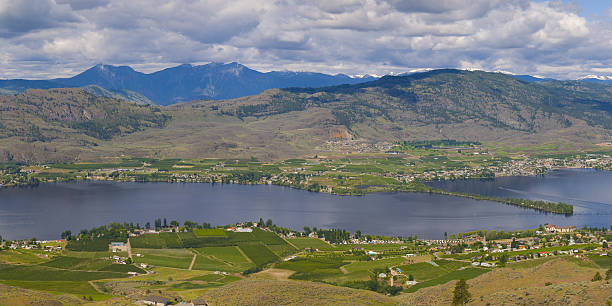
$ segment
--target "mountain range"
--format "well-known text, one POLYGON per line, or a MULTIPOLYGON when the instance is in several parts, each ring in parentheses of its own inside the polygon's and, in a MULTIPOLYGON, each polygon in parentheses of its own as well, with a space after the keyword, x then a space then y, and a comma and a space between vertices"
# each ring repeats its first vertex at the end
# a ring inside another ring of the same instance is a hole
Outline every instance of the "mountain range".
POLYGON ((195 65, 185 64, 148 74, 138 72, 128 66, 116 66, 99 64, 73 77, 47 80, 0 80, 0 94, 13 94, 22 92, 27 89, 44 89, 70 87, 86 87, 97 86, 92 90, 99 93, 104 91, 103 96, 110 96, 147 103, 152 103, 160 105, 168 105, 188 101, 204 99, 231 99, 260 93, 267 89, 293 87, 319 87, 343 84, 352 84, 374 80, 373 76, 353 77, 342 74, 331 75, 311 72, 291 72, 275 71, 264 73, 251 69, 243 65, 233 62, 228 64, 218 63, 212 63, 204 65, 195 65))
POLYGON ((386 76, 370 82, 313 88, 268 89, 256 95, 224 100, 200 100, 167 106, 138 104, 109 96, 101 96, 85 88, 46 89, 28 90, 19 94, 0 97, 0 161, 58 161, 97 160, 127 156, 160 158, 255 157, 266 160, 322 154, 338 143, 376 143, 406 140, 449 139, 478 141, 500 148, 527 148, 549 146, 561 150, 582 150, 612 139, 612 85, 573 81, 526 82, 508 74, 444 69, 402 76, 386 76))

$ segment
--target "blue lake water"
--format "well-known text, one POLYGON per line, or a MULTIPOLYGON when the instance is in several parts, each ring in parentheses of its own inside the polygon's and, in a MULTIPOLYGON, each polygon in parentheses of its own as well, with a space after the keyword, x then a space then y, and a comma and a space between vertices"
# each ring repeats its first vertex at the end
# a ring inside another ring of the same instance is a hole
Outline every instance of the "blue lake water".
POLYGON ((485 181, 474 180, 431 183, 436 186, 450 190, 493 195, 562 201, 575 205, 575 213, 571 216, 549 214, 493 202, 431 194, 409 193, 384 193, 361 196, 340 196, 302 191, 279 186, 245 185, 95 182, 43 184, 37 187, 0 189, 0 235, 9 239, 22 239, 34 237, 41 239, 57 239, 62 231, 69 229, 73 232, 113 222, 153 223, 156 218, 184 221, 208 222, 216 225, 270 218, 278 225, 298 229, 308 226, 357 230, 367 233, 408 236, 416 234, 425 238, 442 238, 444 232, 452 233, 479 229, 514 230, 536 227, 540 224, 612 226, 612 172, 588 170, 563 170, 539 177, 508 177, 485 181))

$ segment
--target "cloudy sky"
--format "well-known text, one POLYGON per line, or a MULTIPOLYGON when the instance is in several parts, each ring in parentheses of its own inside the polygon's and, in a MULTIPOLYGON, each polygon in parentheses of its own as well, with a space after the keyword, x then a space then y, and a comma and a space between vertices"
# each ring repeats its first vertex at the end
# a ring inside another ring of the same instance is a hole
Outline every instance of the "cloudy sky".
POLYGON ((572 1, 493 0, 183 0, 0 0, 0 78, 44 78, 70 76, 98 63, 129 65, 140 71, 149 72, 182 63, 232 62, 236 61, 258 70, 290 70, 356 74, 389 74, 431 68, 457 68, 507 72, 569 79, 589 75, 612 75, 612 2, 606 0, 572 1))

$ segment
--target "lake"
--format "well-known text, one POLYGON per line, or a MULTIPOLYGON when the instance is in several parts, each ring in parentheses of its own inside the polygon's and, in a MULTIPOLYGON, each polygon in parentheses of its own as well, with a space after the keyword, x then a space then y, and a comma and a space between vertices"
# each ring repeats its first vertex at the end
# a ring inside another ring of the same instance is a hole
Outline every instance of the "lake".
POLYGON ((91 182, 42 184, 36 187, 0 189, 0 235, 8 239, 22 239, 34 237, 41 239, 57 239, 62 231, 69 229, 73 232, 113 222, 153 223, 154 219, 164 217, 168 220, 207 222, 217 225, 271 218, 277 225, 297 229, 309 226, 346 229, 351 231, 360 230, 365 233, 406 236, 415 234, 424 238, 441 238, 445 232, 452 233, 479 229, 514 230, 536 227, 540 224, 607 226, 612 225, 612 172, 585 170, 563 170, 541 177, 507 177, 490 180, 473 180, 431 183, 441 188, 499 196, 510 196, 561 201, 576 205, 574 216, 553 215, 494 202, 431 194, 409 193, 384 193, 361 196, 341 196, 303 191, 278 186, 254 185, 91 182))

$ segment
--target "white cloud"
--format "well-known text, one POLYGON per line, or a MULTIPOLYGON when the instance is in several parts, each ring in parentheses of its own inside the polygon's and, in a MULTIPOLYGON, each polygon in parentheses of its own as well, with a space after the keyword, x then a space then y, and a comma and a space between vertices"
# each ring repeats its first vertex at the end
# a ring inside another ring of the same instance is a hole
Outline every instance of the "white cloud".
POLYGON ((588 20, 576 14, 578 8, 556 2, 533 2, 526 0, 267 0, 260 1, 190 0, 168 1, 164 0, 0 0, 0 78, 28 77, 33 78, 64 76, 79 72, 96 63, 125 64, 147 71, 184 62, 237 61, 257 69, 268 70, 309 70, 333 73, 363 74, 368 73, 379 75, 428 68, 476 68, 485 70, 535 74, 560 78, 572 78, 605 70, 612 65, 612 26, 607 20, 588 20))

